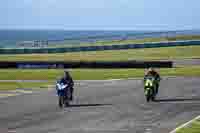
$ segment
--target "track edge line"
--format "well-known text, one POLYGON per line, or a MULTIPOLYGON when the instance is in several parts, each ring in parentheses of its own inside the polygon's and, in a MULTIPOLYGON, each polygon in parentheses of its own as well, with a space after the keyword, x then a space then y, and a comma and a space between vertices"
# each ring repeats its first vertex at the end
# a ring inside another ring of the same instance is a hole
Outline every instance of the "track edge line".
POLYGON ((179 126, 170 132, 168 133, 175 133, 179 130, 185 127, 193 122, 198 119, 200 119, 200 115, 187 122, 179 126))

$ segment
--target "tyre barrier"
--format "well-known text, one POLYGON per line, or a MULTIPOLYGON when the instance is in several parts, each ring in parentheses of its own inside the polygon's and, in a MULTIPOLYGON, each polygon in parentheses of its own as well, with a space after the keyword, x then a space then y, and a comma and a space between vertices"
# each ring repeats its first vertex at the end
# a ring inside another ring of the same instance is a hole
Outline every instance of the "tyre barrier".
POLYGON ((200 45, 200 40, 194 40, 192 41, 175 41, 165 42, 153 43, 135 44, 125 44, 119 45, 117 44, 113 45, 95 46, 88 46, 74 47, 70 47, 52 48, 19 48, 15 49, 9 48, 0 48, 0 54, 26 54, 41 53, 45 54, 46 53, 57 53, 74 52, 96 51, 111 50, 115 50, 132 49, 147 48, 151 48, 166 47, 183 46, 189 46, 196 45, 200 45))
POLYGON ((40 62, 42 61, 35 62, 37 61, 32 62, 28 61, 24 62, 10 62, 12 61, 7 62, 3 61, 5 62, 0 62, 0 69, 4 69, 8 68, 13 69, 13 68, 18 69, 54 69, 73 68, 146 68, 150 67, 163 68, 172 68, 173 66, 173 62, 171 61, 125 61, 111 62, 106 61, 102 62, 86 62, 82 61, 78 62, 56 62, 50 61, 40 62))

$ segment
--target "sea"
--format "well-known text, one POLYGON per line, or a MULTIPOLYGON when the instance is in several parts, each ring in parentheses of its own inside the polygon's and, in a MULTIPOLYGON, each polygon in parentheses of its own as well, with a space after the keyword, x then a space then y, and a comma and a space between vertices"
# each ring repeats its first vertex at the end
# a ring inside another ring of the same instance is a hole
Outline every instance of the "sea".
POLYGON ((19 30, 13 29, 15 30, 9 29, 10 30, 5 29, 4 30, 0 30, 0 47, 18 47, 18 42, 27 41, 47 41, 51 44, 61 45, 64 44, 76 45, 82 43, 94 43, 97 41, 106 41, 117 40, 136 39, 140 39, 150 37, 150 38, 165 37, 169 37, 179 35, 200 35, 200 30, 189 30, 169 31, 124 31, 120 30, 120 31, 115 30, 111 31, 91 30, 76 30, 72 31, 66 30, 19 30))

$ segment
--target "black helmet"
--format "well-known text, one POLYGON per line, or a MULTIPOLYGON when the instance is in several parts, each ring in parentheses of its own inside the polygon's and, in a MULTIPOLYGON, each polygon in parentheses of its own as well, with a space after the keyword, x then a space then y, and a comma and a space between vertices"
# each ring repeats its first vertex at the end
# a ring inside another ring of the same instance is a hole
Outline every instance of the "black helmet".
POLYGON ((66 70, 65 69, 64 74, 69 75, 69 72, 66 70))
POLYGON ((70 73, 66 70, 64 70, 64 73, 70 73))
POLYGON ((69 72, 65 70, 64 72, 65 78, 69 78, 70 76, 69 72))

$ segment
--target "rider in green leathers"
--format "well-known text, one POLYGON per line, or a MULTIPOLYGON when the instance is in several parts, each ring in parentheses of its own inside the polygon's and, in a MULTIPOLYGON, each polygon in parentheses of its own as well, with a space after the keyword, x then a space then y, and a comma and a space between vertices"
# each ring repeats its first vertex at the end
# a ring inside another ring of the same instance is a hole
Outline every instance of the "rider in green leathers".
POLYGON ((151 76, 155 77, 156 81, 156 88, 155 92, 157 95, 159 86, 160 79, 161 79, 159 74, 156 70, 152 68, 148 68, 148 69, 145 74, 144 80, 145 80, 147 76, 151 76))

